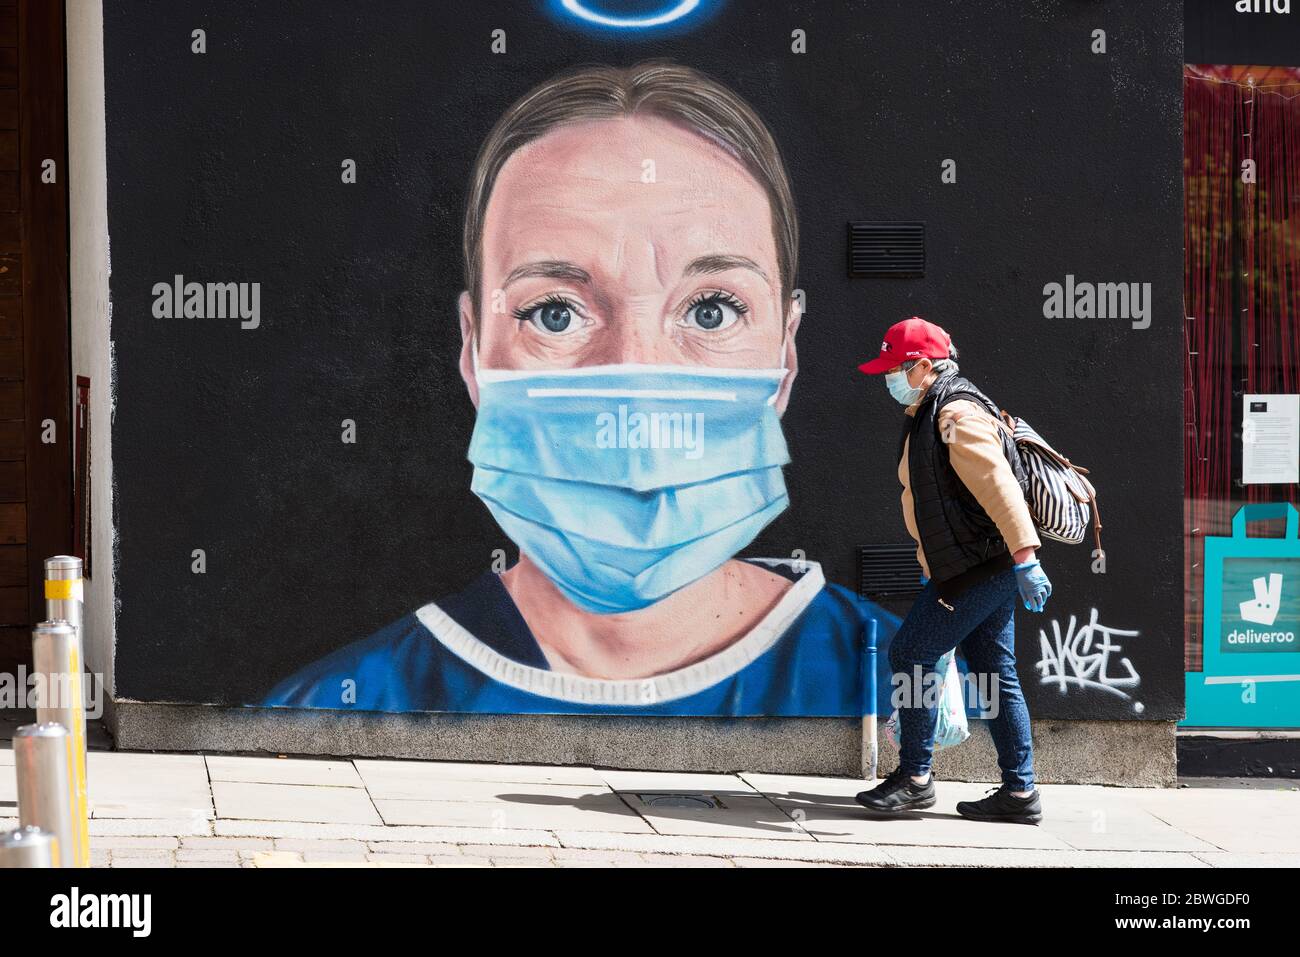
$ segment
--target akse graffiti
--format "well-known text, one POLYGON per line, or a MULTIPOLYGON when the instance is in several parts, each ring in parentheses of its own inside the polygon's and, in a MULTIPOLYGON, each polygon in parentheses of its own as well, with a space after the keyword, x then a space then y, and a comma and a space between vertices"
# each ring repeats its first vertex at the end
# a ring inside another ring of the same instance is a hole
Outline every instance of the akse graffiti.
POLYGON ((1042 685, 1055 684, 1060 692, 1064 693, 1071 688, 1101 690, 1128 700, 1132 697, 1125 689, 1137 688, 1141 679, 1128 657, 1119 656, 1123 649, 1111 640, 1115 637, 1136 637, 1140 632, 1107 627, 1098 622, 1098 609, 1092 608, 1087 624, 1080 626, 1072 614, 1063 635, 1059 620, 1051 623, 1053 638, 1049 639, 1046 629, 1040 629, 1041 658, 1037 665, 1042 685), (1125 673, 1112 673, 1112 668, 1125 673), (1112 653, 1118 659, 1112 663, 1112 653))

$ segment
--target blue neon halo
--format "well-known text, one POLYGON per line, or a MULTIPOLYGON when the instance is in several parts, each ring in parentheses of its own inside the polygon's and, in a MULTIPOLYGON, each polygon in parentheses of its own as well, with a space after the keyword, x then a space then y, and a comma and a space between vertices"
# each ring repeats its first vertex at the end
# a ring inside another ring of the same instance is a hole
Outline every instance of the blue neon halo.
POLYGON ((570 15, 594 25, 618 29, 644 29, 667 25, 677 21, 693 12, 700 4, 701 0, 680 0, 674 5, 660 12, 638 16, 617 16, 603 13, 589 8, 584 0, 561 0, 561 6, 570 15))

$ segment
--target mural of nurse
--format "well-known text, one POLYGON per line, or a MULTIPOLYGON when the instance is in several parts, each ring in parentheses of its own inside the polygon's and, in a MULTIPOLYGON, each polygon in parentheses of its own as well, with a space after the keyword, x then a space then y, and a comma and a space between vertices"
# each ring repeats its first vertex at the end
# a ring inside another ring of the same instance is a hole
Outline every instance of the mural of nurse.
POLYGON ((545 81, 506 110, 484 142, 472 173, 464 231, 466 287, 459 304, 463 346, 459 368, 478 416, 467 454, 474 467, 472 490, 519 549, 518 561, 315 663, 272 690, 265 705, 395 711, 649 713, 688 715, 860 715, 860 648, 863 625, 876 618, 882 647, 897 627, 897 618, 825 580, 817 563, 735 558, 789 504, 782 469, 790 461, 781 425, 797 370, 795 341, 801 317, 792 291, 799 247, 793 197, 776 141, 757 114, 732 91, 690 67, 650 61, 630 68, 588 67, 545 81))

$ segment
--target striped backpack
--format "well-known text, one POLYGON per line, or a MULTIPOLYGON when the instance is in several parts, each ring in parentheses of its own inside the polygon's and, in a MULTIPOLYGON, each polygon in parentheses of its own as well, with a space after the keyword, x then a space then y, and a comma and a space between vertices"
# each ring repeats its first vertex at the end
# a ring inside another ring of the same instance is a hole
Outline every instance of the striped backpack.
POLYGON ((1097 550, 1101 552, 1100 521, 1095 489, 1086 477, 1088 470, 1073 463, 1057 451, 1026 422, 1003 411, 1001 415, 1001 424, 1011 435, 1028 478, 1027 503, 1036 526, 1045 537, 1069 544, 1077 544, 1083 541, 1090 523, 1092 527, 1097 550))

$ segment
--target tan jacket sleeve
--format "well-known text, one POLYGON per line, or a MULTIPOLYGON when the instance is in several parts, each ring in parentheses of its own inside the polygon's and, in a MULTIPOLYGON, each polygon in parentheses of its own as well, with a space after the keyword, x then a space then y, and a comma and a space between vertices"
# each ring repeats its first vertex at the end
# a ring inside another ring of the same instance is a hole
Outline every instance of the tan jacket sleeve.
POLYGON ((947 445, 951 464, 958 477, 993 521, 1012 553, 1027 547, 1039 548, 1041 544, 1021 488, 1004 454, 998 422, 981 406, 968 400, 956 400, 943 407, 939 417, 940 436, 947 445))
POLYGON ((902 488, 901 499, 902 509, 905 526, 909 534, 917 543, 916 553, 918 562, 925 577, 930 578, 928 566, 921 544, 920 537, 915 519, 913 496, 910 487, 910 472, 908 466, 908 450, 910 442, 905 439, 901 458, 898 469, 898 478, 902 488))

